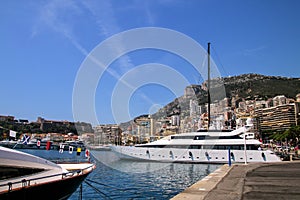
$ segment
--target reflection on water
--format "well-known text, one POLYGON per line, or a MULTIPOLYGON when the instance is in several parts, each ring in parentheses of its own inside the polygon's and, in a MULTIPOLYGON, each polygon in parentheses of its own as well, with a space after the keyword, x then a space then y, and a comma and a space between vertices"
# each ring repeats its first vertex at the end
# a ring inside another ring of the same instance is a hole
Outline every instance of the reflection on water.
MULTIPOLYGON (((83 199, 169 199, 185 189, 186 188, 204 177, 218 168, 221 165, 211 164, 189 164, 169 163, 147 162, 137 162, 120 160, 115 156, 113 152, 107 151, 99 151, 97 152, 91 152, 101 161, 97 161, 97 168, 88 177, 86 181, 98 190, 98 192, 86 184, 83 184, 83 199)), ((69 198, 72 200, 78 199, 78 190, 69 198)))

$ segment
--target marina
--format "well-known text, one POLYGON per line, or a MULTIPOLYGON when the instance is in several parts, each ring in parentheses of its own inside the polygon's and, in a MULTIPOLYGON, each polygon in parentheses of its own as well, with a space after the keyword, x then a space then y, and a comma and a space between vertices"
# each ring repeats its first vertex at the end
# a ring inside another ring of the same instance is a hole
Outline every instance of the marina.
POLYGON ((0 107, 0 200, 278 200, 300 200, 300 56, 300 0, 273 1, 269 0, 191 1, 166 0, 140 1, 86 0, 82 1, 68 0, 18 1, 0 1, 1 52, 0 83, 1 98, 0 107))
MULTIPOLYGON (((171 163, 143 162, 138 162, 119 160, 112 151, 91 151, 92 155, 95 155, 95 158, 97 167, 88 177, 83 184, 83 199, 169 199, 181 192, 189 186, 216 170, 223 165, 215 164, 193 164, 171 163), (93 188, 86 184, 86 182, 92 184, 93 188)), ((73 200, 78 200, 78 196, 80 192, 79 189, 68 199, 73 200)))

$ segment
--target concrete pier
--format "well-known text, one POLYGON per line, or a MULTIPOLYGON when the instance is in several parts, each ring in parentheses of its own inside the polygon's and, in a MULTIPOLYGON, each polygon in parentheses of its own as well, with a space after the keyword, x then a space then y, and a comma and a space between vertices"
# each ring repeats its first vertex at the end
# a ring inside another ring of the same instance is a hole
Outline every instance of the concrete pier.
POLYGON ((300 192, 299 188, 300 184, 300 162, 296 161, 291 162, 269 163, 253 163, 245 165, 241 164, 236 164, 229 167, 228 165, 224 165, 220 168, 173 198, 173 200, 185 199, 210 200, 216 200, 220 199, 225 200, 236 200, 240 199, 244 200, 275 199, 288 199, 290 200, 295 199, 300 199, 300 192))

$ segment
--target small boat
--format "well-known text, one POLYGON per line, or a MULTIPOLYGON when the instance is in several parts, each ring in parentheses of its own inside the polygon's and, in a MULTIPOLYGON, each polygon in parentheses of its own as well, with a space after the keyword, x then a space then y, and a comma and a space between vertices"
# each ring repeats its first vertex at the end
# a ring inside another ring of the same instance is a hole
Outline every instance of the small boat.
POLYGON ((39 157, 4 147, 0 147, 0 200, 13 199, 64 199, 68 199, 88 175, 92 172, 95 167, 93 163, 65 164, 59 165, 39 157))

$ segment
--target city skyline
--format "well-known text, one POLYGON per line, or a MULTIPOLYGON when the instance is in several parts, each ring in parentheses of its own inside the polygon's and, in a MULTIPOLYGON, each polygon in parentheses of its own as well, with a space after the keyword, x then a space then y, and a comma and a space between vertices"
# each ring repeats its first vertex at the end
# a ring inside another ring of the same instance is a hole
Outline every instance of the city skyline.
MULTIPOLYGON (((1 35, 1 65, 0 69, 2 98, 0 108, 0 115, 12 115, 18 118, 33 121, 39 116, 55 120, 66 120, 73 121, 72 104, 72 98, 75 80, 81 65, 92 50, 105 40, 118 33, 135 28, 152 27, 161 27, 177 31, 193 39, 205 48, 208 42, 212 42, 212 56, 222 76, 224 77, 250 73, 290 77, 299 77, 300 71, 297 52, 300 52, 300 31, 299 12, 300 4, 297 0, 281 1, 188 1, 131 1, 127 2, 111 1, 84 1, 80 2, 65 0, 67 1, 38 1, 20 2, 16 1, 2 2, 0 17, 1 35)), ((95 111, 98 118, 99 124, 114 123, 114 118, 111 112, 111 100, 112 92, 118 80, 138 66, 149 63, 158 63, 166 65, 182 74, 190 84, 199 84, 205 79, 199 76, 185 60, 168 52, 149 49, 144 49, 123 55, 109 66, 109 72, 104 74, 99 82, 95 95, 95 111)), ((129 104, 131 118, 150 111, 154 111, 170 102, 177 97, 170 89, 157 84, 148 84, 136 89, 132 95, 129 104)))

